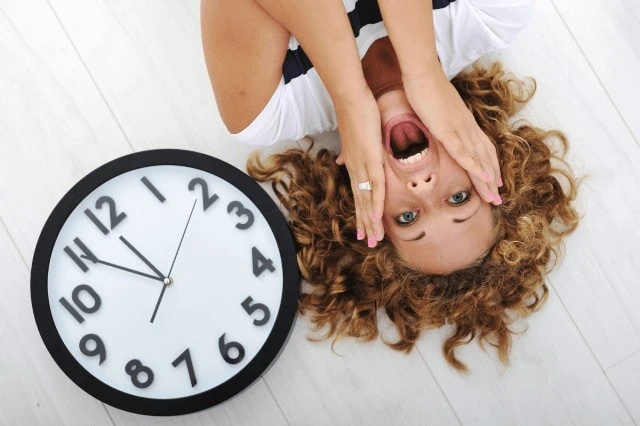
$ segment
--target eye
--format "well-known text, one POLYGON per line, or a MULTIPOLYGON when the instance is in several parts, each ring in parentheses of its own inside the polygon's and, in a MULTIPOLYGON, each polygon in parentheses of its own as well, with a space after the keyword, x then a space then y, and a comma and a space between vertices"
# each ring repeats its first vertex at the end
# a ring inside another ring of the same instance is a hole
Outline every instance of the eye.
POLYGON ((471 197, 472 193, 472 189, 470 188, 463 191, 460 191, 451 196, 447 201, 450 204, 457 207, 458 206, 465 204, 471 197), (464 194, 468 194, 465 197, 464 194))
MULTIPOLYGON (((468 189, 458 192, 451 196, 447 201, 451 206, 457 207, 466 204, 472 196, 472 188, 468 188, 468 189)), ((396 223, 400 226, 408 226, 415 222, 418 216, 417 211, 406 211, 401 214, 395 218, 396 223)))
POLYGON ((418 216, 416 211, 407 211, 396 217, 396 223, 401 226, 407 226, 414 222, 418 216), (404 221, 402 220, 406 220, 406 222, 404 221))

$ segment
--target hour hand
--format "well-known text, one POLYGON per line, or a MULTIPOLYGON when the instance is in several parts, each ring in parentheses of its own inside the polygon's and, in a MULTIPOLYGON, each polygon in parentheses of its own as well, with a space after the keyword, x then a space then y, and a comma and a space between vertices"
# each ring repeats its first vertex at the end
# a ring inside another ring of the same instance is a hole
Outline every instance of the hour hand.
POLYGON ((128 272, 145 277, 159 281, 163 283, 163 279, 159 277, 141 272, 122 266, 101 260, 93 255, 89 256, 83 254, 79 257, 81 257, 88 260, 94 263, 98 263, 128 272))

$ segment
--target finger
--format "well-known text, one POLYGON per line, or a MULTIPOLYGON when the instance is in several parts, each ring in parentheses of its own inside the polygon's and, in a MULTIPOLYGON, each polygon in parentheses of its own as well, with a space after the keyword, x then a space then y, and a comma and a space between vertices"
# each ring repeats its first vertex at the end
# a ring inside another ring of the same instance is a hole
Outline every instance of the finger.
MULTIPOLYGON (((370 205, 370 195, 366 196, 369 191, 360 190, 358 187, 358 182, 363 182, 367 180, 366 178, 362 179, 359 179, 348 169, 353 194, 356 213, 357 227, 363 231, 363 237, 366 237, 368 247, 375 247, 376 241, 374 235, 374 231, 371 225, 370 213, 367 212, 367 209, 370 205)), ((366 173, 359 172, 359 177, 366 173)))
POLYGON ((461 138, 455 131, 448 136, 448 142, 445 146, 450 156, 468 172, 472 176, 486 183, 491 178, 485 170, 483 170, 482 166, 478 159, 473 157, 475 150, 467 138, 461 138))
POLYGON ((354 200, 354 205, 356 218, 357 234, 357 239, 362 240, 366 235, 366 228, 362 218, 362 215, 360 207, 360 201, 357 193, 353 183, 355 178, 350 174, 352 173, 348 169, 354 200))
MULTIPOLYGON (((478 127, 478 136, 479 140, 477 146, 479 146, 483 154, 482 164, 484 169, 488 170, 492 178, 487 184, 489 189, 494 195, 493 204, 498 205, 502 203, 499 193, 497 183, 498 177, 496 174, 496 168, 497 156, 493 145, 486 135, 478 127)), ((498 168, 498 174, 499 172, 499 166, 498 168)))
MULTIPOLYGON (((373 242, 375 242, 374 231, 371 225, 370 213, 367 212, 367 209, 370 204, 370 200, 368 198, 366 193, 370 191, 359 190, 358 186, 358 182, 363 182, 367 179, 359 179, 350 172, 350 179, 356 212, 357 221, 361 224, 364 237, 366 237, 368 246, 371 247, 373 242)), ((359 176, 362 176, 363 172, 359 172, 359 176)))
MULTIPOLYGON (((362 220, 363 220, 366 232, 368 247, 372 248, 376 246, 377 241, 375 229, 374 224, 371 219, 372 213, 371 191, 367 190, 362 190, 358 188, 356 183, 356 191, 358 191, 358 196, 362 220)), ((358 180, 358 182, 362 182, 365 180, 358 180)))
POLYGON ((376 216, 372 219, 377 238, 377 241, 381 241, 384 237, 384 229, 382 219, 384 208, 385 184, 385 176, 384 169, 382 164, 378 164, 377 166, 367 170, 368 175, 371 182, 372 190, 372 213, 376 216))
POLYGON ((494 199, 492 195, 489 194, 489 190, 486 182, 477 178, 474 176, 470 175, 470 178, 476 190, 476 192, 484 202, 491 203, 494 199))
POLYGON ((359 206, 357 196, 354 200, 355 206, 356 223, 357 229, 357 240, 359 241, 364 239, 366 235, 365 226, 362 219, 362 214, 359 206))
MULTIPOLYGON (((494 193, 490 189, 490 184, 491 180, 487 181, 486 179, 482 178, 481 179, 476 176, 469 174, 477 193, 481 198, 484 201, 488 203, 492 203, 494 199, 494 193)), ((474 152, 474 153, 467 154, 471 162, 476 165, 480 165, 481 161, 478 153, 474 152)))
POLYGON ((487 137, 489 157, 494 169, 494 174, 496 183, 498 187, 502 187, 503 183, 501 179, 501 174, 499 162, 498 157, 497 148, 493 142, 487 137))
POLYGON ((340 165, 344 165, 345 163, 344 159, 341 153, 336 159, 336 164, 340 165))
MULTIPOLYGON (((359 241, 365 238, 366 232, 364 224, 362 220, 362 214, 360 211, 359 201, 357 196, 353 187, 353 179, 351 178, 351 174, 349 174, 349 178, 351 182, 351 190, 353 193, 353 205, 355 209, 356 219, 356 239, 359 241)), ((349 171, 348 167, 346 171, 349 171)))
POLYGON ((494 180, 494 171, 487 154, 485 140, 481 137, 485 135, 476 127, 477 131, 473 131, 464 135, 460 135, 460 140, 469 151, 467 155, 475 165, 478 165, 486 174, 481 180, 486 185, 476 184, 476 190, 483 200, 490 203, 496 202, 498 195, 494 180))
POLYGON ((372 211, 371 192, 373 191, 359 189, 358 183, 366 181, 370 179, 364 178, 361 173, 360 178, 357 178, 353 185, 354 196, 357 200, 357 203, 360 209, 360 216, 364 225, 367 238, 367 243, 370 248, 374 247, 377 242, 375 234, 374 224, 372 222, 372 211))
POLYGON ((492 145, 485 144, 485 149, 491 169, 493 173, 494 179, 488 183, 489 187, 495 195, 493 202, 494 205, 498 205, 502 204, 502 200, 500 196, 498 187, 499 175, 499 165, 496 171, 496 166, 491 156, 496 154, 494 149, 492 149, 492 145))

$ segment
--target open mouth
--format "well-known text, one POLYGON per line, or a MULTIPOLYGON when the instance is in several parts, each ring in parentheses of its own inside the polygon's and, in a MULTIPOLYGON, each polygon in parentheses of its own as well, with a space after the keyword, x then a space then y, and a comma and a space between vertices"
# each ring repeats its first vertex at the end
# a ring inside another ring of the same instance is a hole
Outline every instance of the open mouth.
POLYGON ((412 121, 403 121, 394 125, 389 132, 389 145, 392 155, 402 164, 410 165, 418 162, 428 155, 429 147, 429 141, 424 131, 412 121))

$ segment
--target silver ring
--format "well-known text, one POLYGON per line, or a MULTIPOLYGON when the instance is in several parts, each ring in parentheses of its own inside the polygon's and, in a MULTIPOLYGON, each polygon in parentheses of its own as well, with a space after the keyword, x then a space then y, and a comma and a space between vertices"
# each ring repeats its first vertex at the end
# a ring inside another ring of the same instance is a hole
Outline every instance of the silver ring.
POLYGON ((358 188, 361 190, 372 190, 371 186, 370 181, 365 181, 367 182, 359 182, 358 184, 358 188))

